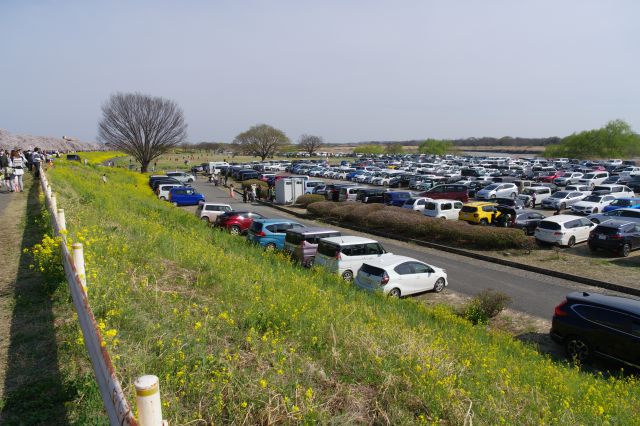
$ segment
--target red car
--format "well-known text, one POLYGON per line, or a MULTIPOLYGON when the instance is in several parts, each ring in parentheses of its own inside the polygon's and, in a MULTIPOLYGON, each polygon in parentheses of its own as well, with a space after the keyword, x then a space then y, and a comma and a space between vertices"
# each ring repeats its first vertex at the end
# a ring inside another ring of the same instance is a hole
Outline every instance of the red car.
POLYGON ((216 219, 215 226, 227 229, 232 235, 238 235, 246 233, 254 219, 262 219, 266 217, 258 213, 245 211, 230 211, 218 216, 216 219))
POLYGON ((557 178, 564 176, 566 172, 564 171, 558 171, 551 173, 548 175, 538 177, 537 180, 539 182, 553 183, 553 181, 557 178))
POLYGON ((434 199, 451 199, 460 201, 464 203, 468 202, 469 198, 468 191, 468 187, 462 184, 443 184, 435 186, 427 191, 421 193, 420 196, 424 197, 428 197, 434 199))

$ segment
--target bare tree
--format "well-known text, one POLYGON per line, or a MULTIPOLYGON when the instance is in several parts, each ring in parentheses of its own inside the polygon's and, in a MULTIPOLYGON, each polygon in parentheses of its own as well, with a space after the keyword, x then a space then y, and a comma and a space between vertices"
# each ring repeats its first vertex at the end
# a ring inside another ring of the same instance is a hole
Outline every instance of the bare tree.
POLYGON ((146 172, 151 161, 186 140, 186 129, 182 109, 172 100, 136 93, 115 93, 102 106, 103 117, 98 126, 98 138, 109 147, 122 151, 134 157, 141 165, 141 172, 146 172))
POLYGON ((268 157, 272 156, 277 152, 287 146, 290 142, 288 137, 280 130, 265 124, 260 124, 252 127, 246 131, 237 135, 233 142, 234 147, 238 150, 247 155, 260 157, 263 162, 268 157))
POLYGON ((322 137, 311 135, 304 134, 300 136, 300 137, 298 142, 299 146, 311 156, 322 146, 324 142, 322 137))

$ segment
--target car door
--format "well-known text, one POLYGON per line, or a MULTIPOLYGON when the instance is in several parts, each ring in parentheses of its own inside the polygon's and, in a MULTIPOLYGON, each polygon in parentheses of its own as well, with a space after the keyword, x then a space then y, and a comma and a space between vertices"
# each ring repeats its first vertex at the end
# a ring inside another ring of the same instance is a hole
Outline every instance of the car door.
POLYGON ((640 224, 636 224, 632 226, 634 227, 631 231, 631 239, 632 249, 636 249, 640 248, 640 224))
POLYGON ((409 263, 412 269, 410 277, 411 289, 410 294, 431 290, 434 288, 436 277, 433 269, 427 265, 420 262, 414 261, 409 263))
POLYGON ((452 203, 450 202, 444 202, 440 204, 440 214, 437 216, 443 216, 447 218, 448 219, 450 218, 453 207, 452 203))
POLYGON ((635 318, 629 315, 604 307, 585 305, 578 305, 574 309, 579 315, 592 324, 589 336, 585 336, 597 351, 619 359, 632 362, 638 358, 638 350, 636 346, 640 343, 638 337, 633 335, 633 325, 635 318))
POLYGON ((394 267, 394 270, 398 275, 393 279, 391 287, 396 287, 400 289, 401 295, 411 294, 414 292, 413 273, 413 269, 411 265, 412 262, 404 262, 394 267))
POLYGON ((588 238, 591 231, 594 226, 593 222, 586 218, 582 218, 575 221, 576 223, 574 229, 576 237, 576 242, 586 241, 588 238))

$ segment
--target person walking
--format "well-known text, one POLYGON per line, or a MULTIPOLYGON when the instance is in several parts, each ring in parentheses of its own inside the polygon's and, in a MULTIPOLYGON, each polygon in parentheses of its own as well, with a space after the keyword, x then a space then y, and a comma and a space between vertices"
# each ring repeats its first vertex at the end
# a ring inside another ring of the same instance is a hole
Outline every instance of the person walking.
POLYGON ((243 198, 243 202, 246 203, 247 203, 247 188, 245 187, 243 187, 243 193, 242 191, 243 198))
POLYGON ((12 164, 13 172, 13 188, 14 192, 23 192, 24 190, 23 177, 24 173, 24 169, 26 166, 26 162, 20 151, 21 150, 12 150, 10 158, 12 164))
POLYGON ((227 186, 227 185, 229 174, 228 170, 225 174, 224 181, 224 185, 227 186))
POLYGON ((229 188, 230 196, 231 198, 235 198, 234 191, 234 185, 232 184, 230 184, 229 188))
POLYGON ((0 154, 0 170, 3 175, 2 180, 6 188, 7 192, 12 192, 11 178, 10 161, 8 153, 1 149, 0 154))
POLYGON ((31 161, 33 166, 33 170, 34 176, 36 179, 40 177, 40 166, 43 159, 43 158, 38 147, 36 147, 32 153, 31 156, 31 161))
POLYGON ((531 196, 532 202, 532 207, 535 208, 536 204, 536 193, 534 192, 533 191, 531 196))

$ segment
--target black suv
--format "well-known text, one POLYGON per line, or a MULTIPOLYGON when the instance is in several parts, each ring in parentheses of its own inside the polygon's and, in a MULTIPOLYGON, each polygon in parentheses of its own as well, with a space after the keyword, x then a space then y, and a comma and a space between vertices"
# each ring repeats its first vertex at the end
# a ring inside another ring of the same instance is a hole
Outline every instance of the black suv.
POLYGON ((595 251, 600 248, 616 252, 627 258, 632 249, 640 248, 640 224, 623 220, 609 220, 597 226, 589 235, 588 245, 591 250, 595 251))
POLYGON ((568 357, 579 362, 584 362, 594 355, 615 360, 636 367, 640 367, 640 301, 633 299, 581 292, 574 292, 567 295, 566 300, 555 308, 550 335, 553 340, 564 345, 568 357))
POLYGON ((640 176, 634 176, 627 182, 627 186, 632 189, 635 193, 640 193, 640 176))

